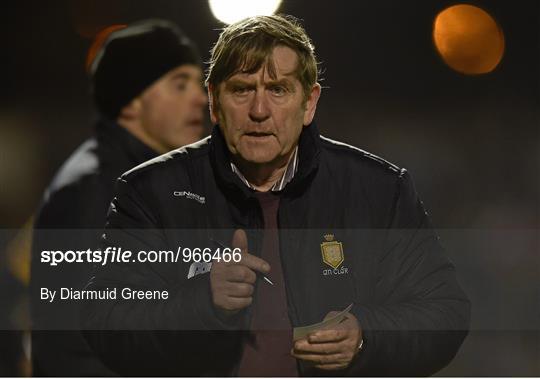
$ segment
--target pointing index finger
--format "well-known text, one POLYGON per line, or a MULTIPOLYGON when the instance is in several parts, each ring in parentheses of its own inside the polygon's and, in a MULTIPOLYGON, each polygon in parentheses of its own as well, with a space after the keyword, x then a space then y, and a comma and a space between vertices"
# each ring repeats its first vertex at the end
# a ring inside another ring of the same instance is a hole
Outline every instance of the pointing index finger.
POLYGON ((254 255, 247 253, 243 253, 240 260, 239 264, 243 265, 255 271, 267 274, 270 272, 270 265, 264 260, 254 255))
POLYGON ((241 258, 239 263, 255 271, 263 273, 269 273, 271 268, 269 264, 264 260, 254 255, 248 253, 248 241, 246 232, 242 229, 236 229, 233 235, 232 242, 232 248, 238 248, 242 251, 241 258))

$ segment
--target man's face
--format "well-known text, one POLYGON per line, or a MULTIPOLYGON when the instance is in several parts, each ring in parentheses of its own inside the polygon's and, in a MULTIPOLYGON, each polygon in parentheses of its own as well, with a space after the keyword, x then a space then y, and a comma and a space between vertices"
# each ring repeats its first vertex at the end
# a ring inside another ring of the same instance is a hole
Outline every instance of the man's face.
POLYGON ((272 164, 287 159, 298 141, 303 125, 308 125, 312 121, 320 91, 320 85, 314 85, 306 102, 303 89, 295 73, 298 62, 297 53, 288 47, 276 46, 270 58, 275 66, 276 78, 271 78, 264 64, 260 70, 253 74, 237 73, 219 85, 219 99, 213 99, 211 110, 212 123, 219 123, 230 151, 233 155, 250 163, 263 164, 272 164))
POLYGON ((146 137, 144 141, 157 151, 163 153, 187 144, 195 142, 201 138, 204 130, 204 110, 207 103, 207 98, 202 85, 202 71, 200 67, 193 65, 181 65, 167 73, 145 90, 139 97, 139 117, 141 128, 146 137))

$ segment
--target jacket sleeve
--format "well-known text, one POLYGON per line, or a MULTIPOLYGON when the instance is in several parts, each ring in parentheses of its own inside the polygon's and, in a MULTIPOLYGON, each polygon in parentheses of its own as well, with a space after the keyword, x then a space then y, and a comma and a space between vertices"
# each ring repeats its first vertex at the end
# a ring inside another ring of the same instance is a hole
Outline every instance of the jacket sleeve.
POLYGON ((84 250, 90 247, 95 247, 96 237, 94 228, 99 218, 103 221, 105 214, 103 207, 105 199, 94 192, 91 197, 85 190, 86 186, 95 188, 92 182, 83 182, 82 184, 67 186, 46 196, 35 220, 33 234, 30 285, 30 305, 32 325, 32 364, 33 374, 37 376, 111 376, 115 374, 106 368, 95 356, 80 332, 78 323, 79 303, 58 301, 52 302, 40 300, 40 288, 56 289, 59 293, 61 287, 70 287, 78 289, 84 286, 91 272, 91 264, 77 263, 55 266, 40 262, 40 252, 44 250, 84 250))
POLYGON ((374 304, 356 304, 352 311, 357 318, 363 331, 364 347, 355 358, 348 371, 348 375, 389 376, 418 376, 431 375, 446 366, 454 357, 467 334, 470 317, 470 303, 456 280, 455 268, 445 255, 443 249, 419 198, 410 177, 404 169, 399 176, 391 220, 378 258, 374 304))
MULTIPOLYGON (((117 300, 88 301, 81 316, 86 330, 84 334, 90 345, 107 365, 120 374, 130 376, 151 375, 198 376, 207 365, 200 363, 202 357, 216 356, 216 367, 224 352, 233 349, 231 338, 223 338, 223 334, 235 329, 234 325, 224 324, 216 315, 212 306, 208 274, 197 275, 191 279, 178 282, 172 272, 164 271, 163 266, 174 268, 174 264, 161 265, 148 263, 127 262, 101 265, 96 267, 95 274, 87 286, 89 290, 117 288, 117 300), (123 288, 142 290, 168 290, 168 300, 122 300, 120 295, 123 288)), ((163 232, 159 227, 159 221, 136 190, 121 177, 117 183, 117 193, 111 204, 103 237, 103 249, 114 247, 129 250, 135 255, 138 251, 160 250, 168 248, 163 232)))

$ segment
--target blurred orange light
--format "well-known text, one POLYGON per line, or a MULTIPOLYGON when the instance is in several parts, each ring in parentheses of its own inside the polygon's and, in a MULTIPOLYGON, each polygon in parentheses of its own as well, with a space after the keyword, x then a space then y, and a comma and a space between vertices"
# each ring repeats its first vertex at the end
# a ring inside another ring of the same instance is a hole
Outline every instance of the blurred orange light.
POLYGON ((88 51, 86 59, 85 67, 87 72, 89 72, 91 66, 98 52, 101 48, 111 33, 124 28, 128 25, 122 24, 115 24, 107 27, 98 32, 94 38, 93 42, 88 51))
POLYGON ((505 47, 504 33, 495 20, 484 10, 475 6, 463 4, 458 4, 447 8, 438 14, 434 21, 433 32, 434 43, 438 52, 446 64, 456 71, 469 75, 482 74, 488 73, 494 70, 500 62, 503 56, 505 47))

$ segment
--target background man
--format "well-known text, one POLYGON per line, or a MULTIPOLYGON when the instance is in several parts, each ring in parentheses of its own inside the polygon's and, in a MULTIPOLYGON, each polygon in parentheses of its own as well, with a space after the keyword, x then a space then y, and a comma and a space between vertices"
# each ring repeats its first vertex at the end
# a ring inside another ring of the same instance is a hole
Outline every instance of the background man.
POLYGON ((93 265, 86 263, 76 263, 54 267, 39 262, 41 250, 86 249, 95 247, 103 226, 108 206, 112 198, 115 179, 129 169, 159 154, 198 140, 203 134, 203 112, 207 99, 202 87, 201 59, 195 46, 174 24, 163 20, 153 19, 137 22, 112 32, 97 52, 90 66, 90 75, 94 99, 100 116, 96 126, 96 136, 83 143, 64 164, 47 190, 35 222, 31 281, 33 322, 35 331, 32 337, 33 375, 62 376, 110 376, 115 374, 104 366, 91 351, 79 332, 66 330, 78 328, 78 308, 74 302, 63 308, 40 300, 40 291, 42 287, 58 290, 62 287, 80 289, 87 283, 93 265), (47 332, 39 329, 52 329, 53 325, 64 331, 47 332), (60 230, 69 229, 69 234, 60 230))
POLYGON ((320 136, 313 121, 321 90, 313 45, 300 25, 292 18, 277 16, 257 16, 226 27, 213 49, 207 81, 213 122, 217 124, 210 138, 152 161, 123 175, 109 213, 105 236, 106 245, 138 250, 176 250, 177 246, 206 246, 216 241, 227 241, 243 251, 241 262, 214 261, 211 266, 199 265, 194 275, 192 260, 172 265, 139 263, 100 267, 90 288, 123 287, 169 291, 170 299, 162 303, 111 301, 89 303, 85 326, 94 329, 132 329, 124 332, 88 334, 88 340, 107 362, 122 373, 225 376, 366 375, 427 375, 435 372, 450 362, 463 340, 469 323, 469 302, 455 280, 454 269, 444 255, 407 172, 365 151, 320 136), (292 343, 292 328, 320 321, 353 303, 353 307, 340 325, 310 334, 292 343), (132 330, 157 328, 184 329, 177 333, 136 332, 132 330), (148 232, 135 235, 130 229, 148 228, 148 232), (263 275, 269 276, 275 285, 257 279, 263 275), (180 190, 193 195, 176 197, 171 195, 180 190))

